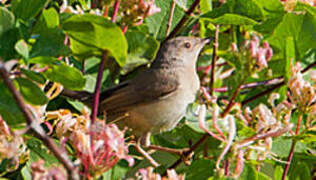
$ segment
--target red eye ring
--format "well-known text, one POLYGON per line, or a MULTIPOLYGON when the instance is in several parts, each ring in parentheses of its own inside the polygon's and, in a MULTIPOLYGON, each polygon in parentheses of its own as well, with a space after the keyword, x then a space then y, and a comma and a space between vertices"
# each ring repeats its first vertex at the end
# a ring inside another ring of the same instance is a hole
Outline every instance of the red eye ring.
POLYGON ((189 48, 188 49, 192 47, 191 43, 189 42, 187 42, 184 44, 185 48, 189 48))

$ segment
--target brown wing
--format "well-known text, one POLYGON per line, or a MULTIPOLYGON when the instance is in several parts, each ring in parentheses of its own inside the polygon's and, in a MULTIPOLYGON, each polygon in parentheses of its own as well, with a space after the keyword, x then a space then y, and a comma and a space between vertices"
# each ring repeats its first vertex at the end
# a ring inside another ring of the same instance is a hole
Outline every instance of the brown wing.
POLYGON ((100 110, 101 112, 105 111, 110 120, 112 118, 108 116, 113 116, 119 114, 125 113, 129 108, 142 104, 153 102, 166 97, 175 91, 176 91, 179 85, 176 75, 172 73, 160 70, 155 70, 151 69, 140 74, 135 78, 129 81, 124 82, 116 86, 105 91, 101 94, 101 98, 104 98, 100 102, 100 110))

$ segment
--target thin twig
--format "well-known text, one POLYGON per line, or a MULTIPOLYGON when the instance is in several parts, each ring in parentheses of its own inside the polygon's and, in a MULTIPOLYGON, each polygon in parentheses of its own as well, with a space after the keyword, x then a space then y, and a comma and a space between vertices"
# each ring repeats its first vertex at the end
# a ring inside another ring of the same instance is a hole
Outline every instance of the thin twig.
POLYGON ((172 38, 176 36, 176 35, 184 25, 192 14, 195 9, 199 4, 200 0, 195 0, 189 9, 185 14, 180 21, 168 36, 165 40, 165 41, 172 38))
POLYGON ((172 0, 170 7, 170 12, 167 25, 167 29, 166 32, 165 37, 167 37, 170 31, 172 25, 172 21, 174 13, 176 2, 175 4, 175 0, 172 0))
POLYGON ((114 22, 115 22, 118 12, 120 5, 120 0, 116 0, 114 6, 113 15, 112 13, 111 21, 114 22))
MULTIPOLYGON (((276 78, 272 79, 263 81, 256 82, 245 84, 244 83, 241 87, 241 89, 248 89, 255 88, 259 86, 270 86, 275 85, 283 81, 283 78, 276 78)), ((226 85, 225 87, 215 88, 214 87, 214 92, 226 92, 228 91, 228 87, 226 85)))
POLYGON ((59 148, 57 146, 51 138, 45 134, 45 132, 42 128, 37 122, 37 121, 33 119, 33 115, 32 114, 25 103, 21 95, 17 90, 14 85, 10 79, 9 74, 5 68, 3 63, 1 59, 0 62, 0 74, 5 84, 9 89, 13 96, 19 108, 23 114, 25 118, 29 128, 33 131, 36 136, 43 141, 43 142, 47 147, 63 165, 67 171, 69 176, 73 179, 79 179, 78 172, 78 170, 69 159, 66 153, 59 148))
POLYGON ((210 83, 210 95, 213 96, 214 89, 215 75, 216 66, 217 54, 218 43, 219 29, 219 25, 216 25, 215 35, 214 39, 213 48, 213 52, 211 68, 210 83))
POLYGON ((234 104, 234 102, 241 88, 240 88, 241 86, 241 85, 237 87, 234 92, 232 96, 229 101, 229 102, 224 111, 221 115, 222 118, 226 117, 226 116, 230 111, 234 104))
MULTIPOLYGON (((277 89, 281 87, 286 84, 285 83, 283 79, 283 81, 268 89, 264 91, 259 93, 260 94, 254 95, 254 96, 244 100, 241 104, 244 105, 258 98, 267 94, 268 94, 276 89, 277 89)), ((306 72, 313 67, 316 66, 316 61, 311 64, 310 64, 301 71, 301 73, 305 73, 306 72)))
POLYGON ((92 125, 96 120, 98 112, 99 101, 100 97, 100 93, 102 80, 104 68, 105 68, 105 64, 107 57, 108 54, 107 51, 104 51, 102 55, 101 64, 100 62, 97 78, 96 85, 94 95, 94 102, 92 108, 91 121, 92 125))
MULTIPOLYGON (((184 151, 184 156, 188 156, 189 155, 203 143, 209 136, 208 134, 204 134, 189 150, 185 152, 184 151)), ((175 163, 171 165, 168 169, 173 169, 177 167, 179 165, 180 165, 183 160, 183 158, 179 158, 175 163)), ((167 171, 165 171, 163 175, 164 176, 166 175, 167 171)))
MULTIPOLYGON (((290 151, 286 165, 284 171, 283 170, 282 180, 286 180, 285 179, 289 170, 292 159, 294 154, 295 146, 297 141, 295 140, 293 140, 292 143, 290 151)), ((298 135, 299 134, 299 130, 300 126, 303 116, 301 114, 298 119, 298 121, 296 127, 295 135, 298 135)))

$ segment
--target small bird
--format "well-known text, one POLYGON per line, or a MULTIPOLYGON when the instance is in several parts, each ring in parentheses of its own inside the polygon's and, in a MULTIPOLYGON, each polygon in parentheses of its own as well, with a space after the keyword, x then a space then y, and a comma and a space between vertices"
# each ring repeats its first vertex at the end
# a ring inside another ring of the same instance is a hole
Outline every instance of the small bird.
MULTIPOLYGON (((155 59, 149 68, 142 72, 132 79, 123 82, 102 92, 100 96, 99 112, 105 112, 107 122, 113 121, 122 127, 127 126, 136 137, 147 139, 150 134, 155 134, 173 129, 185 114, 187 106, 195 100, 196 94, 200 87, 200 82, 196 70, 196 62, 199 54, 204 45, 208 43, 211 39, 203 39, 196 37, 176 37, 165 42, 159 50, 155 59)), ((93 95, 81 95, 66 91, 64 94, 71 97, 78 96, 76 99, 80 99, 88 103, 92 104, 93 95)))

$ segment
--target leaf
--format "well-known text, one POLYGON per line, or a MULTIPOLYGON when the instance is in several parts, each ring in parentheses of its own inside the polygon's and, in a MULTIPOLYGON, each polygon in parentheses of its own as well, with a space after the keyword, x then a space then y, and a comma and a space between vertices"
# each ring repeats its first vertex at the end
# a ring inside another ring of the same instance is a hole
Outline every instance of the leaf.
MULTIPOLYGON (((171 0, 156 0, 155 3, 161 10, 160 12, 153 15, 145 19, 145 21, 148 27, 150 32, 153 36, 155 38, 159 40, 161 40, 165 38, 170 11, 171 0)), ((177 5, 175 8, 173 17, 171 25, 170 32, 171 32, 176 25, 178 23, 185 13, 181 7, 177 5)))
POLYGON ((263 9, 260 5, 256 0, 236 0, 236 3, 233 10, 235 14, 236 13, 247 17, 258 21, 263 19, 264 17, 263 9))
POLYGON ((21 38, 19 32, 19 31, 16 27, 5 32, 0 38, 0 58, 1 56, 3 60, 7 60, 12 59, 16 57, 16 53, 14 47, 17 41, 21 38))
POLYGON ((85 79, 83 77, 82 73, 77 69, 64 64, 59 64, 61 65, 51 65, 49 69, 43 73, 49 80, 60 83, 67 88, 73 90, 80 90, 84 87, 85 83, 85 79))
POLYGON ((26 59, 30 58, 29 57, 29 52, 27 43, 22 39, 20 40, 16 43, 14 49, 15 47, 15 49, 20 55, 26 59))
POLYGON ((99 16, 88 14, 83 15, 75 15, 66 20, 62 25, 64 30, 67 32, 72 39, 86 45, 90 46, 94 48, 98 48, 100 50, 108 50, 110 53, 116 60, 121 67, 125 62, 127 54, 127 43, 125 38, 120 28, 113 23, 109 20, 99 16))
POLYGON ((288 81, 291 75, 291 63, 294 63, 295 65, 295 48, 294 39, 293 37, 289 37, 285 39, 285 57, 284 68, 285 75, 284 73, 285 82, 289 82, 288 81))
POLYGON ((229 13, 225 14, 224 15, 214 19, 206 19, 209 21, 215 24, 219 24, 236 25, 254 25, 258 23, 256 21, 245 16, 240 15, 236 14, 227 14, 229 13))
POLYGON ((56 59, 57 58, 49 57, 38 57, 27 60, 30 63, 35 63, 50 67, 42 74, 48 79, 52 81, 61 83, 65 88, 73 90, 81 90, 85 85, 85 79, 82 74, 77 68, 73 67, 71 67, 63 62, 56 59))
POLYGON ((249 163, 247 163, 247 165, 246 163, 242 173, 240 177, 242 178, 240 179, 251 180, 249 179, 254 180, 259 180, 258 177, 258 173, 253 166, 254 165, 252 165, 249 163))
POLYGON ((34 105, 43 105, 47 103, 48 101, 48 99, 45 94, 36 84, 29 80, 24 78, 16 78, 15 80, 17 81, 19 85, 19 89, 22 95, 26 101, 34 105))
POLYGON ((143 33, 139 31, 133 30, 129 30, 131 31, 127 31, 125 35, 128 43, 128 50, 127 63, 124 67, 125 71, 127 72, 142 64, 144 64, 148 62, 154 58, 159 48, 159 42, 150 36, 143 33))
POLYGON ((51 56, 55 57, 62 56, 66 56, 70 54, 70 50, 66 45, 65 47, 64 42, 65 36, 62 31, 56 28, 54 28, 48 29, 48 28, 41 31, 38 38, 36 39, 36 43, 33 45, 31 53, 31 57, 42 56, 51 56))
POLYGON ((215 169, 215 161, 203 159, 196 159, 198 160, 194 160, 190 166, 180 169, 178 174, 185 174, 185 179, 189 180, 202 179, 207 179, 213 175, 214 175, 214 171, 210 171, 210 169, 215 169))
POLYGON ((15 127, 19 126, 21 124, 26 122, 24 117, 22 113, 16 103, 10 92, 6 87, 3 82, 0 81, 0 113, 1 117, 5 120, 8 125, 12 127, 12 126, 15 127))
POLYGON ((285 49, 286 41, 287 37, 293 37, 295 48, 295 56, 297 60, 302 59, 311 48, 316 48, 316 34, 314 33, 316 30, 316 18, 309 13, 304 14, 285 14, 282 20, 267 39, 276 52, 275 55, 278 55, 278 51, 280 53, 279 57, 283 59, 285 55, 283 49, 285 49))
POLYGON ((275 180, 280 179, 282 179, 283 169, 281 166, 276 166, 275 170, 274 171, 274 178, 275 180))
POLYGON ((30 79, 37 82, 37 83, 44 84, 46 81, 45 77, 39 73, 37 72, 25 69, 22 68, 21 70, 21 74, 22 73, 28 77, 30 79))
POLYGON ((203 13, 203 14, 212 10, 212 0, 201 0, 199 5, 200 5, 201 12, 203 13))
POLYGON ((8 30, 12 28, 13 28, 15 20, 13 13, 8 10, 8 9, 4 7, 0 7, 0 38, 2 34, 8 30))
POLYGON ((27 21, 32 18, 33 18, 44 8, 48 1, 49 0, 13 0, 12 5, 12 10, 17 18, 27 21))
POLYGON ((57 28, 59 25, 59 15, 55 9, 53 8, 51 8, 47 10, 44 9, 42 14, 40 18, 36 24, 33 31, 35 33, 42 33, 40 32, 47 30, 45 29, 50 29, 57 28))

